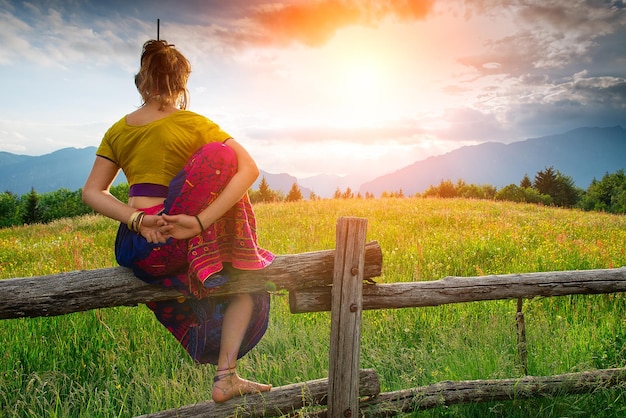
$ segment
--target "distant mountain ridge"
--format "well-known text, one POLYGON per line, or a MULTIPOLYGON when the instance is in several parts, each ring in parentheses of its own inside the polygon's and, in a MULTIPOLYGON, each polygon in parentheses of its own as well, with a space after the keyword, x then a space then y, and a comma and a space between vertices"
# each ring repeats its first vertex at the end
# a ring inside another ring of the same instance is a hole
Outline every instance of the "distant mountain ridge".
MULTIPOLYGON (((40 156, 33 156, 19 155, 6 152, 0 152, 0 192, 8 191, 20 195, 26 194, 33 188, 39 193, 45 193, 55 191, 63 188, 73 191, 82 188, 92 167, 95 156, 96 148, 92 146, 84 148, 65 148, 40 156)), ((296 178, 288 174, 273 174, 262 171, 252 188, 257 189, 260 182, 264 176, 272 189, 282 191, 286 196, 294 183, 298 182, 296 178)), ((299 187, 304 198, 309 198, 311 190, 303 186, 299 187)), ((121 172, 114 184, 119 184, 128 181, 121 172)))
MULTIPOLYGON (((44 193, 64 188, 73 191, 82 188, 93 164, 96 147, 81 148, 66 148, 40 156, 33 156, 17 155, 5 152, 0 152, 0 191, 10 191, 19 195, 27 193, 33 188, 39 193, 44 193)), ((116 184, 127 181, 123 175, 116 180, 116 184)))
MULTIPOLYGON (((586 189, 593 178, 599 179, 605 174, 626 168, 626 130, 620 126, 605 128, 579 128, 563 134, 530 139, 508 144, 492 142, 463 147, 445 154, 427 158, 375 179, 363 179, 353 176, 322 175, 300 179, 286 173, 274 174, 261 170, 261 175, 251 188, 256 189, 264 176, 271 189, 283 192, 286 196, 294 183, 298 184, 304 198, 308 199, 313 191, 318 197, 332 197, 337 188, 343 192, 348 187, 364 196, 366 192, 379 196, 384 192, 395 192, 401 190, 406 196, 422 192, 432 185, 436 185, 445 180, 456 182, 459 178, 467 183, 488 184, 501 188, 509 184, 518 184, 526 173, 532 180, 538 171, 551 167, 572 178, 577 186, 586 189)), ((0 152, 0 192, 10 191, 19 195, 27 194, 33 187, 38 193, 45 193, 64 188, 74 191, 82 187, 91 169, 96 147, 66 148, 41 156, 29 156, 0 152)), ((120 175, 115 184, 126 181, 124 176, 120 175)))
POLYGON ((599 180, 605 173, 612 173, 620 169, 626 169, 626 130, 620 126, 606 128, 579 128, 563 134, 525 140, 508 144, 492 142, 463 147, 440 156, 435 156, 416 162, 397 171, 377 178, 362 185, 359 190, 362 194, 368 192, 378 196, 384 191, 391 192, 402 190, 405 196, 423 192, 431 185, 437 185, 442 181, 448 180, 455 182, 460 179, 469 184, 489 184, 501 188, 510 184, 519 184, 526 173, 532 181, 536 173, 550 167, 572 178, 576 186, 586 189, 594 178, 599 180))

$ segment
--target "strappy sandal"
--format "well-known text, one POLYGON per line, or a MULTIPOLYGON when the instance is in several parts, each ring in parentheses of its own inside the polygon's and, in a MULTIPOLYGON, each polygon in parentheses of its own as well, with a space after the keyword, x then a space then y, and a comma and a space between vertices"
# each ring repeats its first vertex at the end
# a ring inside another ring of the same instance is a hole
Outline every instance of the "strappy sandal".
POLYGON ((236 375, 236 367, 229 367, 222 369, 216 369, 216 375, 213 378, 213 386, 212 390, 217 390, 221 391, 224 397, 228 398, 224 400, 227 400, 235 396, 233 396, 227 397, 228 390, 232 388, 228 386, 224 387, 220 387, 219 382, 225 379, 230 378, 236 375), (217 374, 217 373, 221 372, 225 372, 228 371, 227 373, 217 374))
POLYGON ((216 371, 216 375, 214 376, 213 381, 214 384, 228 377, 232 377, 232 376, 236 375, 236 367, 229 367, 227 368, 221 369, 217 369, 216 371), (229 371, 230 370, 234 370, 227 373, 217 374, 219 372, 229 371))

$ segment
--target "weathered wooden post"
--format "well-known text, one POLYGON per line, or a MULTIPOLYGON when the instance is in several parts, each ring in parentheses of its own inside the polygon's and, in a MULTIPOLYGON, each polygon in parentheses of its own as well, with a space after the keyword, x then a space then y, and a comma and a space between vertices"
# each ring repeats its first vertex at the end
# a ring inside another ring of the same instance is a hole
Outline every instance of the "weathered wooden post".
POLYGON ((332 292, 328 403, 328 417, 356 417, 359 413, 359 367, 361 328, 362 298, 362 284, 364 268, 367 219, 359 218, 339 218, 337 225, 336 236, 337 242, 336 246, 332 292))

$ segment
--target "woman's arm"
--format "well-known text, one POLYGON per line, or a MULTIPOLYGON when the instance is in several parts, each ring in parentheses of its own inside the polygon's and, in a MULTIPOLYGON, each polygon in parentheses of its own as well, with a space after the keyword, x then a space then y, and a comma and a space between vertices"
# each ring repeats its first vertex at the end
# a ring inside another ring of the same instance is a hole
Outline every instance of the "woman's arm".
MULTIPOLYGON (((243 146, 230 137, 227 142, 227 146, 231 147, 235 152, 237 159, 237 171, 220 194, 217 197, 207 208, 197 215, 205 228, 217 221, 222 215, 236 204, 247 192, 259 175, 259 170, 254 160, 243 146)), ((193 216, 179 215, 162 215, 163 225, 161 232, 166 236, 171 236, 178 239, 183 239, 190 238, 201 232, 197 221, 193 216)))
MULTIPOLYGON (((98 212, 108 217, 124 223, 128 221, 133 213, 138 210, 122 202, 110 193, 110 187, 118 174, 120 169, 116 164, 105 158, 97 156, 91 171, 82 190, 82 200, 89 206, 98 212)), ((158 217, 145 215, 140 228, 140 233, 150 242, 154 243, 159 242, 165 242, 165 238, 160 233, 157 225, 158 217)))
POLYGON ((108 217, 125 223, 136 210, 120 201, 110 193, 110 187, 120 171, 119 167, 111 161, 105 158, 97 156, 91 171, 83 187, 82 196, 82 201, 96 211, 108 217))
POLYGON ((216 221, 238 201, 246 194, 248 190, 259 176, 259 170, 254 160, 243 146, 231 138, 227 140, 227 145, 234 150, 237 158, 237 171, 220 194, 205 210, 198 215, 204 226, 210 225, 216 221))

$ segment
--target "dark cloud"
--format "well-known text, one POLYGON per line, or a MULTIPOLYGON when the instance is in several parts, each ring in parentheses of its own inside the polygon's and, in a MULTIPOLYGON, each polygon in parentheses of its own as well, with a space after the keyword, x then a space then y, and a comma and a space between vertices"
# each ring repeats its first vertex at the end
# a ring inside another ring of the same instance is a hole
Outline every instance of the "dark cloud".
POLYGON ((482 0, 475 2, 466 2, 472 13, 485 15, 497 8, 514 16, 517 24, 507 36, 487 42, 482 53, 461 58, 459 62, 474 69, 477 78, 498 76, 502 84, 485 92, 484 98, 501 104, 500 120, 512 129, 531 135, 553 133, 583 126, 626 126, 626 10, 623 2, 592 0, 550 0, 539 2, 525 0, 499 1, 482 0))
MULTIPOLYGON (((504 1, 496 0, 484 0, 477 2, 467 2, 467 7, 478 13, 487 13, 495 7, 513 14, 518 24, 513 29, 519 28, 516 32, 495 41, 491 41, 485 45, 487 52, 480 55, 467 56, 460 59, 460 63, 473 67, 479 74, 488 75, 496 73, 518 77, 531 72, 544 71, 554 71, 571 66, 580 67, 581 63, 590 64, 590 56, 599 46, 600 41, 621 31, 626 27, 626 10, 621 2, 592 0, 582 1, 560 0, 549 0, 542 2, 523 0, 504 1), (484 65, 495 62, 501 65, 496 69, 484 65)), ((620 49, 624 49, 623 36, 620 49)))
POLYGON ((512 99, 510 105, 507 116, 510 123, 529 135, 556 133, 583 126, 626 126, 626 79, 617 77, 587 77, 585 73, 576 75, 573 79, 559 83, 545 84, 542 90, 536 89, 534 93, 525 99, 519 100, 512 99))

